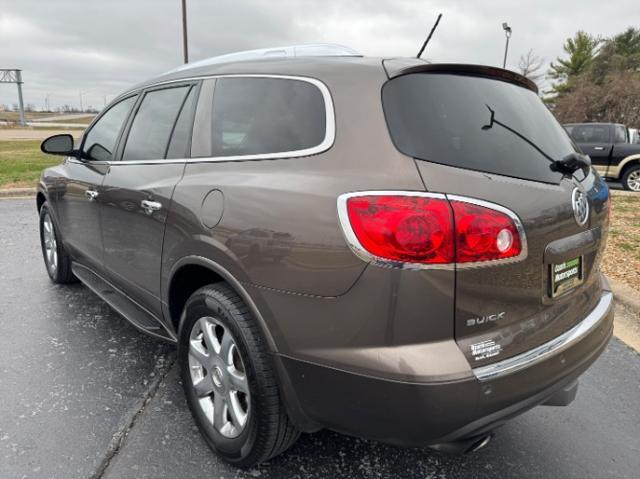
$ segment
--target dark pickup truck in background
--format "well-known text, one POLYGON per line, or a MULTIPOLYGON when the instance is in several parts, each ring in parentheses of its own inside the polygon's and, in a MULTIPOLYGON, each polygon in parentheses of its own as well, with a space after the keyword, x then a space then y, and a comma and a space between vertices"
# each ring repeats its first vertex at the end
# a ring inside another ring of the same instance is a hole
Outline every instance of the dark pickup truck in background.
POLYGON ((584 153, 590 156, 593 166, 601 176, 607 179, 620 181, 625 189, 635 191, 640 191, 640 144, 630 142, 629 130, 625 125, 612 123, 575 123, 563 125, 584 153))

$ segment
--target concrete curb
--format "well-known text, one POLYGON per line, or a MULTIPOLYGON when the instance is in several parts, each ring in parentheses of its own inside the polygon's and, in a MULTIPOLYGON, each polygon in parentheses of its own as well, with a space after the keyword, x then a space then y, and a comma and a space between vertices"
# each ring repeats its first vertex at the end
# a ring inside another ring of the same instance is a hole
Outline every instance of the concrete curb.
POLYGON ((607 278, 614 294, 615 300, 620 303, 623 304, 637 314, 640 315, 640 293, 629 286, 617 280, 611 278, 607 278))
POLYGON ((23 197, 35 196, 36 192, 36 188, 30 187, 32 188, 12 188, 0 189, 0 198, 23 197))

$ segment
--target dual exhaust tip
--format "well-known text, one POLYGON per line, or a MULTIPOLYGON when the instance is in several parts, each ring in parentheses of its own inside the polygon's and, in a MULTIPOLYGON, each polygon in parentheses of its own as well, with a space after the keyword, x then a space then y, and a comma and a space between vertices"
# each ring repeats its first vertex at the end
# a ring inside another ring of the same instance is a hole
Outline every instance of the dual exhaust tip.
POLYGON ((486 446, 492 439, 494 435, 493 432, 490 433, 461 440, 432 445, 430 448, 447 454, 455 455, 459 455, 476 452, 486 446))

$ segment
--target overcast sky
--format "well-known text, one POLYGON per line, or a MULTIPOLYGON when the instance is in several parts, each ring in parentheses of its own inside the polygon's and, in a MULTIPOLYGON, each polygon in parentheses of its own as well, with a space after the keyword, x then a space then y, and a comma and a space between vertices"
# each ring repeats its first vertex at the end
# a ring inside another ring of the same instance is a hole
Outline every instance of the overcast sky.
MULTIPOLYGON (((552 0, 521 2, 514 0, 463 1, 459 0, 344 0, 187 0, 188 8, 190 60, 196 60, 234 51, 299 43, 332 42, 345 44, 368 56, 415 56, 439 11, 445 15, 425 55, 430 61, 478 63, 501 66, 505 39, 500 23, 507 21, 513 28, 507 67, 515 68, 519 57, 530 49, 549 62, 562 54, 562 42, 579 29, 605 36, 623 31, 627 26, 640 26, 640 0, 595 1, 591 0, 552 0)), ((180 0, 0 0, 0 68, 22 68, 25 102, 41 108, 48 93, 52 107, 64 104, 79 106, 79 92, 83 92, 84 104, 98 108, 128 86, 182 64, 180 0)), ((0 84, 0 103, 12 105, 17 101, 16 85, 0 84)))

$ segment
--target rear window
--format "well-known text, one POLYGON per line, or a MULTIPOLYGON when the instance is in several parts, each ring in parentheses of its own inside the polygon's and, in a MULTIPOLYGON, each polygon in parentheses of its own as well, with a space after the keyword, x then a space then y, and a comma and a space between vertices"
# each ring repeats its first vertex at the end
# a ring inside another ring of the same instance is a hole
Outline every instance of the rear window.
POLYGON ((393 79, 383 86, 382 96, 384 111, 391 136, 397 148, 404 154, 420 159, 451 166, 549 183, 559 183, 562 175, 550 169, 551 160, 559 160, 576 150, 569 136, 534 92, 523 87, 502 81, 479 77, 434 73, 415 73, 393 79))
POLYGON ((229 156, 274 154, 304 150, 320 145, 326 137, 326 115, 324 99, 318 87, 306 81, 276 78, 223 78, 216 81, 214 94, 212 130, 212 156, 221 157, 229 156))

